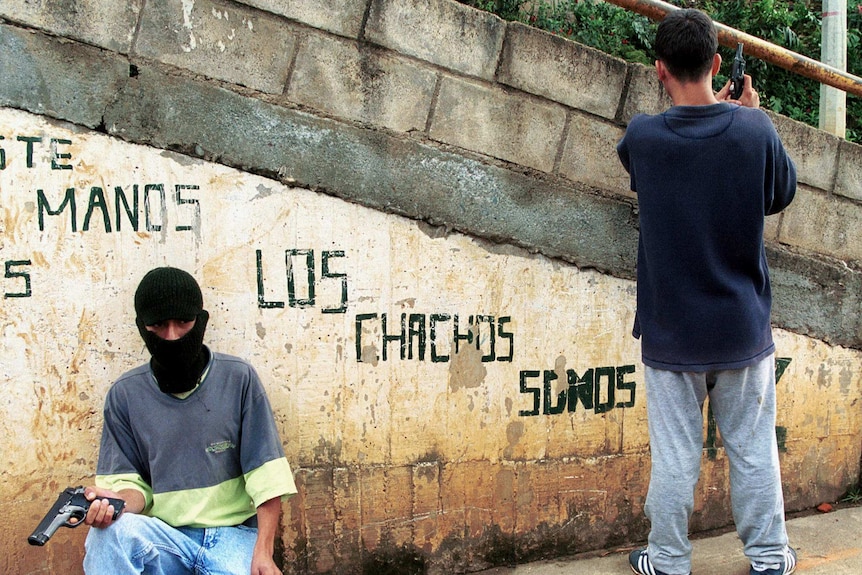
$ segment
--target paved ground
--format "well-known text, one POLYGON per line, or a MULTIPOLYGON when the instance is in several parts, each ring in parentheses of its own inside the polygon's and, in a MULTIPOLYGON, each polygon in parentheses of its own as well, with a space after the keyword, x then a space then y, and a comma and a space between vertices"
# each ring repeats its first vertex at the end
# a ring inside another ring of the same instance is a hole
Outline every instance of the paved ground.
MULTIPOLYGON (((787 524, 791 544, 797 552, 799 561, 796 575, 862 575, 862 507, 852 507, 831 512, 790 519, 787 524)), ((628 550, 607 551, 603 554, 526 564, 512 568, 496 568, 482 572, 483 575, 625 575, 631 573, 627 560, 628 550)), ((735 532, 694 540, 693 568, 692 575, 749 575, 749 565, 742 552, 742 546, 735 532)))

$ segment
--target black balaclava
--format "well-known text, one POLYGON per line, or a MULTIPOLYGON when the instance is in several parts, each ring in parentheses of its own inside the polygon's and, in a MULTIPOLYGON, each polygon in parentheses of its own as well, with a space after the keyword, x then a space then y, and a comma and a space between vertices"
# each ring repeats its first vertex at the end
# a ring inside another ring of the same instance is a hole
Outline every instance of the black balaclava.
POLYGON ((173 394, 183 393, 194 389, 208 362, 208 350, 202 345, 209 314, 203 307, 202 293, 195 279, 185 271, 170 267, 161 267, 149 271, 140 282, 134 297, 137 327, 152 357, 150 364, 161 392, 173 394), (195 321, 193 328, 179 340, 167 341, 145 328, 168 319, 195 321))

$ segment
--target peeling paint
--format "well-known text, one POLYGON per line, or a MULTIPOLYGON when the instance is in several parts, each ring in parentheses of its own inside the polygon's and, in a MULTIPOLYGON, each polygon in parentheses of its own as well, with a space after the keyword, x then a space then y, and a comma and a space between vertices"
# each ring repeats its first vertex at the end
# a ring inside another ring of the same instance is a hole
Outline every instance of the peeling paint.
POLYGON ((186 30, 188 34, 188 42, 181 45, 183 51, 188 52, 194 51, 197 47, 197 43, 194 32, 192 16, 195 5, 195 0, 181 0, 182 4, 183 18, 183 26, 186 30))

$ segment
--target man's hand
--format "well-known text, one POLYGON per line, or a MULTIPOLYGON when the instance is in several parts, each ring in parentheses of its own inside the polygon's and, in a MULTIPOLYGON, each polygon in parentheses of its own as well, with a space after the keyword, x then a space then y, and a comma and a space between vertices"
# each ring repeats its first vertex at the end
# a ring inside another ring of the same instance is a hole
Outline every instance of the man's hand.
POLYGON ((716 94, 716 99, 720 101, 724 101, 738 104, 744 106, 754 108, 759 108, 760 104, 759 94, 753 88, 751 76, 746 74, 744 77, 743 91, 738 100, 734 100, 730 95, 730 81, 720 90, 716 94))
POLYGON ((256 546, 252 558, 251 575, 282 575, 282 572, 278 568, 274 561, 271 553, 268 555, 266 551, 258 552, 258 547, 256 546))
POLYGON ((126 503, 124 512, 139 513, 144 509, 144 496, 136 490, 123 490, 119 493, 96 487, 86 487, 84 495, 91 504, 83 523, 95 528, 107 528, 114 522, 113 515, 115 510, 106 498, 122 499, 126 503))
POLYGON ((84 494, 87 500, 91 502, 90 507, 84 520, 84 523, 92 527, 99 528, 106 528, 113 523, 113 515, 115 510, 106 498, 123 499, 122 496, 112 491, 95 487, 87 487, 84 494))

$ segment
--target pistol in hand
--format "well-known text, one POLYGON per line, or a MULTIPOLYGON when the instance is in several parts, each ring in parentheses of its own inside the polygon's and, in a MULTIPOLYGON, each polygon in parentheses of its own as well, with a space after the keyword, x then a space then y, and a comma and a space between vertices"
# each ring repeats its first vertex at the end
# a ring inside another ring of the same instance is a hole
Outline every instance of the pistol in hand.
MULTIPOLYGON (((81 524, 86 516, 91 503, 85 496, 85 487, 69 487, 62 492, 50 510, 38 525, 36 529, 28 538, 29 545, 42 546, 51 538, 58 528, 63 526, 73 528, 81 524), (77 519, 73 524, 69 519, 77 519)), ((122 499, 107 498, 114 509, 113 519, 117 518, 124 509, 125 503, 122 499)))
POLYGON ((731 71, 730 80, 730 95, 732 99, 739 100, 744 87, 745 61, 743 57, 743 43, 738 43, 738 44, 731 71))

